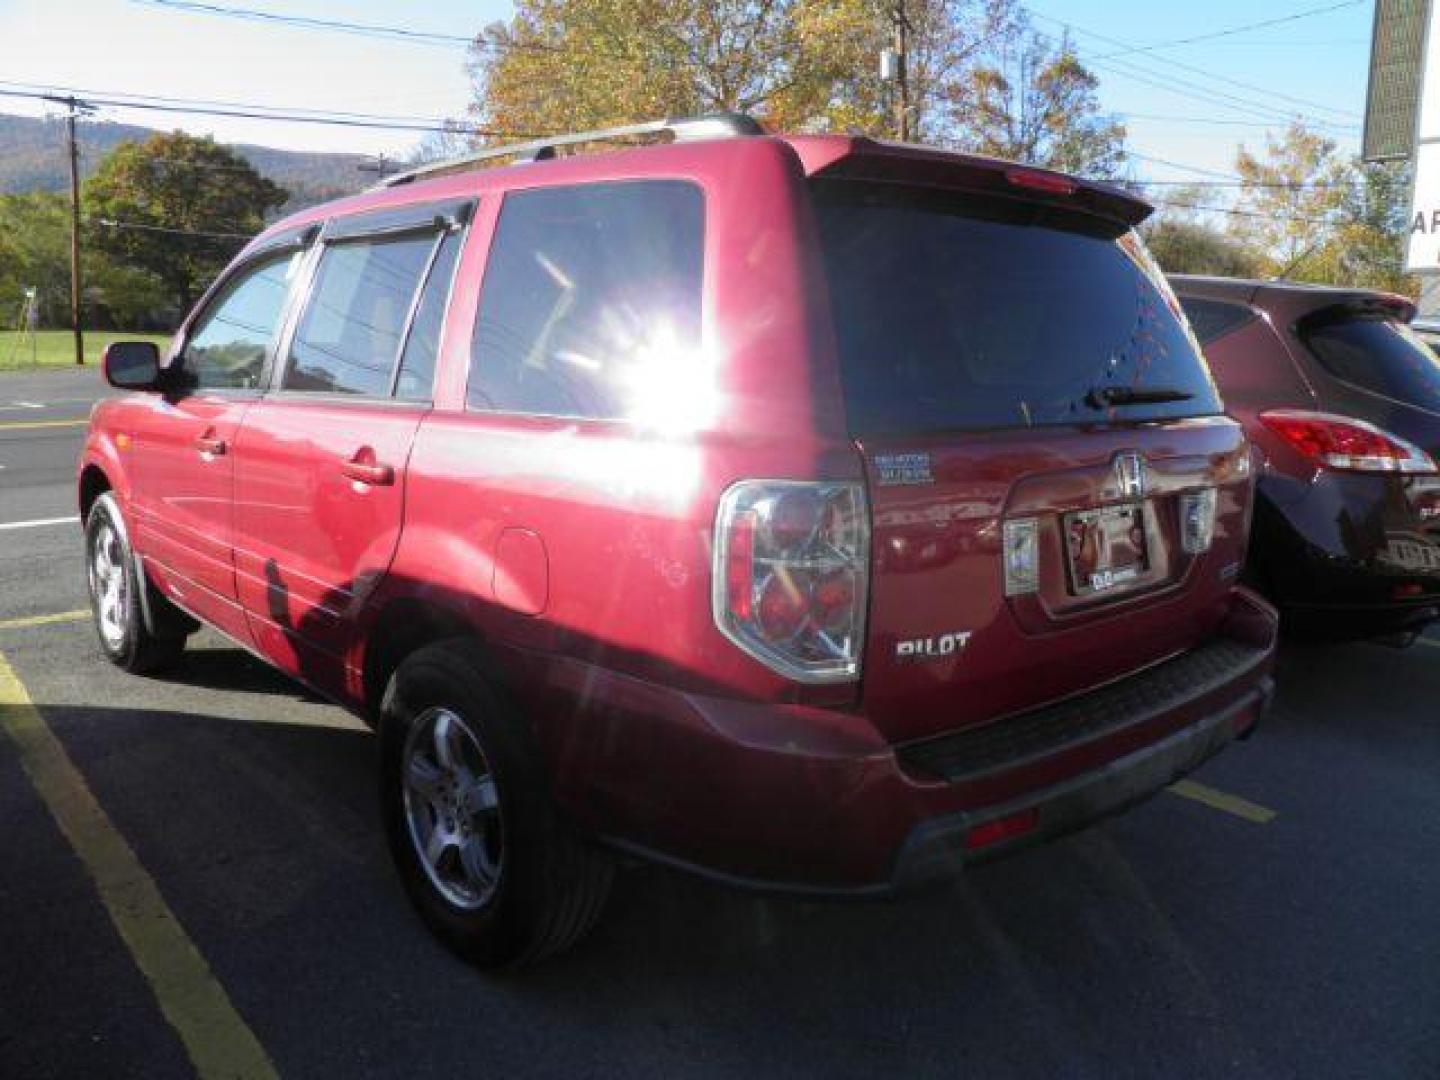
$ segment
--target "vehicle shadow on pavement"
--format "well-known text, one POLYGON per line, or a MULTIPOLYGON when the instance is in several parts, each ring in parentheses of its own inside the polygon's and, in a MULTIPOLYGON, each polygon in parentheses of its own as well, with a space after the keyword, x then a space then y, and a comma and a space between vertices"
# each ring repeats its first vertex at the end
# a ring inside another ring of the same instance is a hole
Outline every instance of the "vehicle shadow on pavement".
POLYGON ((320 703, 326 700, 300 683, 242 649, 228 648, 189 649, 179 664, 157 676, 160 681, 198 688, 289 697, 312 703, 320 703))
MULTIPOLYGON (((978 1055, 988 1071, 1073 1074, 1073 1037, 1104 1057, 1105 1030, 1119 1038, 1114 1063, 1137 1061, 1133 1017, 1161 993, 1206 1027, 1205 1058, 1244 1061, 1248 1051, 1227 1034, 1224 997, 1201 975, 1188 943, 1104 829, 983 869, 967 882, 896 903, 807 902, 753 897, 653 867, 623 872, 600 929, 577 949, 521 974, 485 977, 450 957, 415 919, 390 868, 376 808, 377 741, 366 731, 270 721, 252 722, 143 709, 46 706, 39 708, 237 1006, 285 1073, 383 1075, 471 1060, 477 1031, 501 1030, 488 1060, 532 1074, 731 1072, 744 1068, 839 1075, 884 1070, 932 1071, 978 1055), (1106 988, 1104 1002, 1073 992, 1076 975, 1106 988)), ((62 923, 72 897, 44 895, 44 881, 29 881, 12 900, 20 934, 34 946, 15 958, 44 972, 42 985, 62 983, 66 957, 43 943, 74 940, 62 923)), ((39 1032, 62 1000, 36 1000, 27 1005, 39 1032)), ((1158 1037, 1146 1050, 1159 1069, 1174 1041, 1158 1037)))
POLYGON ((1366 740, 1403 755, 1402 748, 1389 740, 1407 730, 1440 746, 1440 725, 1433 710, 1421 704, 1440 700, 1440 648, 1422 642, 1403 649, 1375 643, 1325 643, 1285 641, 1278 655, 1276 705, 1286 721, 1323 727, 1337 735, 1366 740))
MULTIPOLYGON (((1167 795, 1081 835, 978 869, 958 884, 893 903, 812 902, 755 897, 650 866, 626 869, 597 931, 573 951, 525 972, 486 977, 451 957, 414 918, 390 866, 376 808, 377 740, 332 709, 256 709, 268 718, 249 721, 160 709, 45 705, 41 711, 283 1074, 401 1075, 473 1068, 479 1039, 488 1067, 536 1075, 920 1075, 1161 1075, 1183 1062, 1185 1075, 1332 1074, 1359 1059, 1334 1055, 1338 1029, 1357 1056, 1381 1044, 1419 984, 1400 958, 1333 929, 1386 921, 1395 933, 1423 937, 1425 915, 1394 908, 1379 875, 1375 889, 1326 854, 1342 839, 1295 809, 1263 829, 1167 795), (1331 990, 1340 980, 1368 991, 1337 1014, 1331 990)), ((1242 776, 1305 774, 1343 784, 1337 765, 1363 743, 1391 769, 1435 767, 1434 749, 1418 754, 1405 729, 1433 749, 1440 729, 1413 698, 1440 688, 1440 654, 1303 647, 1282 656, 1282 712, 1272 730, 1229 752, 1242 776)), ((76 905, 20 873, 8 889, 11 926, 28 945, 8 956, 48 987, 63 986, 68 949, 87 948, 65 926, 76 905)), ((238 650, 189 653, 172 681, 293 698, 304 692, 238 650)), ((19 1009, 4 1058, 25 1049, 67 1006, 45 995, 19 1009)))

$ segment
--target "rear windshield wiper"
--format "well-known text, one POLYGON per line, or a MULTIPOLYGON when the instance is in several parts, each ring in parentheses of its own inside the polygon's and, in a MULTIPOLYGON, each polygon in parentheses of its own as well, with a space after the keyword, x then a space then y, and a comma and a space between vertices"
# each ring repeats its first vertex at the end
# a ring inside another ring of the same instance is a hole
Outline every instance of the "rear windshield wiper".
POLYGON ((1194 397, 1193 393, 1174 388, 1152 387, 1103 386, 1090 389, 1084 399, 1086 404, 1096 409, 1130 405, 1168 403, 1188 400, 1194 397))

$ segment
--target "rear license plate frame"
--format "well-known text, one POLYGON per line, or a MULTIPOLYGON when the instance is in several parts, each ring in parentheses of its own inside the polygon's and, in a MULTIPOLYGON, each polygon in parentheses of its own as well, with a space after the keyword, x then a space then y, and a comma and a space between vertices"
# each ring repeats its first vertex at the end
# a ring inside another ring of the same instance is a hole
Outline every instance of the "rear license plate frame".
POLYGON ((1067 569, 1073 594, 1082 597, 1091 597, 1124 591, 1143 583, 1151 567, 1147 506, 1143 501, 1087 509, 1064 514, 1062 519, 1063 539, 1067 569), (1093 556, 1088 556, 1089 566, 1076 550, 1078 525, 1086 533, 1077 538, 1082 548, 1088 536, 1096 536, 1097 550, 1093 556), (1135 556, 1117 564, 1114 553, 1116 547, 1128 548, 1135 556), (1122 528, 1124 532, 1123 540, 1118 533, 1122 528), (1100 533, 1094 533, 1098 524, 1100 533))

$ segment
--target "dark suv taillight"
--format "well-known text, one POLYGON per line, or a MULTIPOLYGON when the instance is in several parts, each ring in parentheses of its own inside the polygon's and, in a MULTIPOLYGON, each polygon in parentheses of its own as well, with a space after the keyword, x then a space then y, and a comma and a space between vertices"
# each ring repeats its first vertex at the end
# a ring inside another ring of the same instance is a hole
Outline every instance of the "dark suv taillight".
POLYGON ((868 585, 869 523, 863 485, 855 482, 762 481, 737 482, 723 494, 717 516, 712 605, 715 621, 727 638, 775 671, 799 682, 816 683, 852 680, 859 677, 868 585))
POLYGON ((1313 461, 1333 469, 1363 472, 1432 473, 1437 471, 1436 464, 1424 450, 1393 434, 1357 418, 1304 410, 1276 409, 1259 414, 1260 422, 1296 450, 1313 461))

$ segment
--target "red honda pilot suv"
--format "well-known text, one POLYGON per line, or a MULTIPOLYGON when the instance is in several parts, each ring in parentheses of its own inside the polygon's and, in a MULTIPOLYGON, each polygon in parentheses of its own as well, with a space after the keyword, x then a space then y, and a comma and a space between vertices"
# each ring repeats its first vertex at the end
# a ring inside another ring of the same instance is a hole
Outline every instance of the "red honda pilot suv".
POLYGON ((1270 697, 1276 616, 1239 584, 1253 491, 1248 444, 1222 404, 1175 298, 1133 231, 1150 208, 1123 190, 1000 161, 841 136, 769 137, 745 117, 712 117, 576 135, 428 167, 273 225, 239 255, 180 328, 163 362, 152 345, 112 345, 106 376, 126 393, 96 408, 78 477, 91 593, 103 652, 133 672, 160 669, 203 622, 378 726, 383 813, 398 870, 421 916, 447 944, 483 967, 521 963, 570 944, 598 918, 618 851, 744 886, 802 894, 887 895, 1112 813, 1164 786, 1255 725, 1270 697), (580 155, 556 147, 644 135, 669 141, 580 155), (478 168, 501 152, 523 160, 505 168, 478 168))

